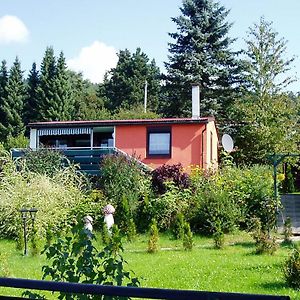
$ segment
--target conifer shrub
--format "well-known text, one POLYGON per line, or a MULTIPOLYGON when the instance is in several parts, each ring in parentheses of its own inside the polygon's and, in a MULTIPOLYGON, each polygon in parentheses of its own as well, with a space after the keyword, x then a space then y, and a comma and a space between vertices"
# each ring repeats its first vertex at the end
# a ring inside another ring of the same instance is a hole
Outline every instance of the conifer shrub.
POLYGON ((183 228, 183 246, 184 250, 191 251, 193 247, 194 244, 193 239, 193 235, 191 231, 189 223, 185 222, 183 228))
POLYGON ((149 236, 148 247, 148 253, 154 253, 158 251, 159 231, 158 233, 157 223, 155 219, 153 219, 150 228, 149 236))
POLYGON ((127 233, 126 231, 127 240, 130 242, 134 241, 136 237, 136 227, 133 219, 131 219, 133 218, 129 219, 128 224, 127 233))
POLYGON ((176 216, 175 220, 171 228, 171 232, 174 238, 175 239, 180 240, 178 239, 183 239, 184 233, 184 228, 185 222, 184 217, 182 213, 178 213, 176 216))
POLYGON ((224 231, 223 233, 222 226, 220 220, 216 220, 214 223, 214 231, 213 235, 214 245, 216 249, 220 249, 224 248, 225 240, 224 231))

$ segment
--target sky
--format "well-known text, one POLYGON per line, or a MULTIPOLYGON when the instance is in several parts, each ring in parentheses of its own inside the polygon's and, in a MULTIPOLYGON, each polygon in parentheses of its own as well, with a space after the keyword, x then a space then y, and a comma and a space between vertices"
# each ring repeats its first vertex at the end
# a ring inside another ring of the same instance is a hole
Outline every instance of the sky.
MULTIPOLYGON (((147 54, 150 59, 155 59, 158 66, 164 71, 164 62, 168 60, 168 43, 173 41, 167 33, 176 31, 176 24, 170 19, 180 15, 181 0, 42 0, 0 0, 0 61, 5 60, 10 68, 17 55, 20 60, 25 76, 35 61, 39 67, 47 46, 52 46, 57 57, 63 50, 69 68, 75 71, 81 71, 84 77, 96 83, 101 82, 105 72, 116 65, 118 51, 126 48, 133 52, 139 47, 147 54)), ((244 40, 250 27, 259 22, 260 17, 264 16, 267 21, 272 21, 274 30, 278 32, 278 37, 287 39, 287 58, 296 57, 291 75, 300 73, 300 45, 299 31, 300 23, 299 13, 300 5, 300 0, 221 0, 218 2, 230 11, 227 21, 234 23, 233 24, 228 36, 238 39, 233 46, 234 51, 245 47, 244 40)), ((299 83, 295 82, 290 88, 294 91, 300 91, 299 83)))

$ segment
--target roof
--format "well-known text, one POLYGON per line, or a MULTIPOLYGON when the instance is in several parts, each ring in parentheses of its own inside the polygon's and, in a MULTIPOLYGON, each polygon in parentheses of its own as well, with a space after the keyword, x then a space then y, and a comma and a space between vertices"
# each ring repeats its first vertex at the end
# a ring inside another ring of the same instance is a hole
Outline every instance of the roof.
POLYGON ((69 121, 55 121, 41 122, 29 123, 27 127, 35 128, 71 127, 75 126, 78 127, 86 127, 105 126, 128 125, 152 125, 157 124, 161 125, 166 124, 203 124, 207 123, 211 121, 215 121, 214 117, 202 117, 197 119, 193 118, 172 118, 150 119, 141 119, 119 120, 91 120, 69 121))

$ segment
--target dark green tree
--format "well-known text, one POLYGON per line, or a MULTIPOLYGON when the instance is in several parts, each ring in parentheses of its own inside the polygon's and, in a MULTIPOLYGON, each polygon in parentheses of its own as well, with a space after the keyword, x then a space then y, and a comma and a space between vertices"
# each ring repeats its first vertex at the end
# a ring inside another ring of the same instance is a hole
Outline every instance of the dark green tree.
POLYGON ((52 47, 47 47, 41 64, 40 77, 40 83, 37 89, 38 108, 37 121, 45 121, 58 120, 57 114, 53 115, 53 107, 55 106, 54 102, 55 100, 54 96, 55 92, 56 64, 56 60, 54 55, 54 51, 52 47))
POLYGON ((24 111, 24 124, 26 125, 31 122, 38 121, 37 117, 38 115, 38 95, 37 91, 39 84, 39 73, 36 67, 35 61, 32 65, 32 69, 31 69, 27 79, 27 96, 25 100, 24 111))
POLYGON ((50 113, 54 119, 63 120, 71 120, 74 115, 74 105, 75 101, 71 87, 71 83, 64 56, 63 52, 61 52, 57 61, 55 76, 55 82, 54 99, 53 104, 51 108, 49 108, 50 113))
POLYGON ((1 140, 6 140, 8 136, 16 137, 24 132, 24 124, 22 120, 22 116, 25 96, 25 85, 21 68, 20 62, 18 58, 16 58, 9 72, 8 80, 5 89, 7 94, 2 100, 1 106, 1 110, 3 113, 3 120, 0 124, 0 132, 1 140))
POLYGON ((156 111, 158 104, 160 89, 160 72, 153 59, 150 63, 148 56, 138 48, 132 55, 128 49, 122 50, 118 53, 119 58, 117 66, 106 74, 103 84, 100 85, 99 90, 99 96, 106 98, 106 106, 109 110, 114 111, 121 108, 128 109, 144 103, 145 88, 145 84, 147 84, 147 106, 151 111, 156 111))
MULTIPOLYGON (((7 97, 6 85, 7 85, 8 78, 8 74, 6 62, 4 59, 1 63, 0 74, 0 124, 1 124, 0 126, 5 125, 6 125, 4 117, 5 115, 3 109, 4 102, 7 97)), ((1 140, 2 141, 3 141, 2 138, 4 137, 0 136, 1 140)))
POLYGON ((183 4, 181 8, 181 15, 172 19, 177 26, 177 32, 168 34, 176 41, 169 44, 169 61, 165 64, 167 72, 165 79, 166 82, 163 105, 163 113, 168 116, 191 116, 191 86, 194 82, 200 85, 201 93, 200 97, 201 101, 200 109, 202 115, 212 115, 218 118, 219 123, 227 117, 227 107, 233 100, 238 91, 237 87, 241 81, 241 64, 237 58, 238 52, 232 52, 230 48, 234 40, 228 37, 228 33, 232 25, 226 21, 229 11, 213 0, 183 0, 183 4))

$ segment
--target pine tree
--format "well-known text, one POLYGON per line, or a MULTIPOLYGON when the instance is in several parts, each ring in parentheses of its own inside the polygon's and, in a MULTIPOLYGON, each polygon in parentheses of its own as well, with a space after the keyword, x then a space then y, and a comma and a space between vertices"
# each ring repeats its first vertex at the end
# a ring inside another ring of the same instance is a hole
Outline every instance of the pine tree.
POLYGON ((36 67, 36 63, 35 62, 32 64, 32 68, 27 79, 27 96, 25 100, 24 111, 24 123, 25 125, 31 122, 38 121, 37 116, 38 118, 38 98, 37 89, 39 85, 39 73, 36 67))
POLYGON ((106 106, 110 111, 115 111, 121 108, 128 109, 144 104, 144 95, 145 85, 147 81, 147 107, 154 112, 157 109, 160 91, 160 72, 153 59, 150 63, 148 56, 138 48, 132 55, 128 49, 122 50, 118 53, 119 59, 116 67, 114 68, 105 76, 104 83, 99 86, 99 96, 106 99, 106 106))
POLYGON ((164 114, 170 116, 191 116, 191 86, 194 82, 200 85, 201 93, 201 115, 213 115, 218 117, 218 121, 226 117, 226 109, 229 103, 233 98, 235 90, 233 86, 240 81, 239 75, 240 65, 237 60, 237 53, 231 51, 230 46, 234 40, 228 37, 228 33, 231 26, 225 19, 228 15, 229 11, 213 0, 183 0, 183 5, 181 8, 181 15, 172 19, 177 26, 177 32, 169 34, 176 41, 169 44, 169 62, 165 63, 167 73, 165 77, 166 83, 163 110, 164 114))
POLYGON ((25 85, 23 79, 23 75, 21 69, 20 61, 16 58, 13 65, 10 70, 8 79, 7 84, 5 88, 7 94, 5 98, 3 98, 3 102, 1 106, 1 110, 3 113, 3 121, 0 125, 0 132, 1 140, 6 140, 8 136, 16 137, 24 132, 24 125, 22 117, 25 95, 25 85))

